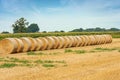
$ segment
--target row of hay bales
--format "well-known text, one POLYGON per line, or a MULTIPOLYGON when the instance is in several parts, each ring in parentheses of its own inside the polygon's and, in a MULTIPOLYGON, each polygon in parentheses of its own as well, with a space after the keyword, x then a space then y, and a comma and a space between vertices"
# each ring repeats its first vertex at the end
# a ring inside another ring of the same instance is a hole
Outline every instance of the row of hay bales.
POLYGON ((23 52, 34 51, 46 50, 55 49, 67 48, 72 47, 79 47, 81 46, 96 45, 110 43, 112 42, 112 36, 110 35, 92 35, 86 36, 88 35, 84 35, 80 36, 61 36, 57 37, 55 36, 45 37, 33 38, 29 37, 15 38, 7 38, 0 41, 0 53, 8 53, 6 54, 15 53, 23 52))

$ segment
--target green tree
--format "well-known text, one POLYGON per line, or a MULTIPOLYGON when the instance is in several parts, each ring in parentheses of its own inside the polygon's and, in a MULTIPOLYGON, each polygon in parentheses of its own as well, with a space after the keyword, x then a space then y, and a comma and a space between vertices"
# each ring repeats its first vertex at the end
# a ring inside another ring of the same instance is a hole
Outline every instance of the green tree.
POLYGON ((110 28, 109 31, 119 31, 119 29, 117 28, 110 28))
POLYGON ((7 31, 3 31, 2 34, 9 34, 9 32, 7 31))
POLYGON ((33 23, 33 25, 32 23, 29 27, 28 25, 27 32, 35 33, 33 32, 39 32, 39 26, 38 25, 33 23))
POLYGON ((23 17, 21 18, 15 22, 12 26, 13 28, 13 32, 16 33, 25 33, 27 30, 27 25, 29 24, 26 19, 24 19, 23 17))

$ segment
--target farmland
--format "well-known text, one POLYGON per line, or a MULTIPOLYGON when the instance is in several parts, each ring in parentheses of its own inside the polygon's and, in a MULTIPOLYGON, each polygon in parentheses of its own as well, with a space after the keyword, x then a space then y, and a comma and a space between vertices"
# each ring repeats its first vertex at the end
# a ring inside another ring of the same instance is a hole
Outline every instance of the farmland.
MULTIPOLYGON (((120 67, 120 37, 119 32, 114 33, 110 32, 109 32, 114 38, 113 37, 113 42, 109 44, 104 44, 91 46, 81 47, 77 47, 62 49, 58 49, 41 51, 21 53, 13 54, 0 54, 0 80, 44 80, 97 80, 119 80, 120 78, 120 71, 119 73, 120 67)), ((38 33, 32 34, 34 33, 28 34, 1 34, 1 39, 3 39, 9 37, 25 37, 23 36, 31 37, 35 37, 52 36, 56 36, 75 35, 84 35, 103 34, 108 34, 106 33, 97 33, 99 32, 94 33, 90 32, 92 33, 84 32, 85 33, 80 32, 82 33, 38 33)))

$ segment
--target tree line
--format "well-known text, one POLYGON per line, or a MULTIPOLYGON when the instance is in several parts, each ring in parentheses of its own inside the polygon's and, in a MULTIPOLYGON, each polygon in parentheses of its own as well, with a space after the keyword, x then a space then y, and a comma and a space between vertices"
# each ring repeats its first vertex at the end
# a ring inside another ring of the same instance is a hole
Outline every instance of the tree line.
POLYGON ((75 29, 69 32, 96 32, 109 31, 120 31, 120 29, 116 28, 104 29, 106 28, 95 27, 97 28, 92 28, 82 29, 84 28, 75 29))

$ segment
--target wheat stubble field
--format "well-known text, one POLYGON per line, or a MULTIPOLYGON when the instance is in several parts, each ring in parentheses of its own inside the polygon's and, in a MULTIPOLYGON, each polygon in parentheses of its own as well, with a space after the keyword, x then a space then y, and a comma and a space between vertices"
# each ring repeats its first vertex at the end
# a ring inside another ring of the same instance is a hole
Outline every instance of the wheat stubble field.
POLYGON ((62 49, 50 50, 34 52, 25 53, 13 54, 0 54, 0 80, 120 80, 120 38, 116 38, 118 39, 113 39, 113 42, 109 44, 105 44, 92 46, 79 47, 75 48, 62 49))

